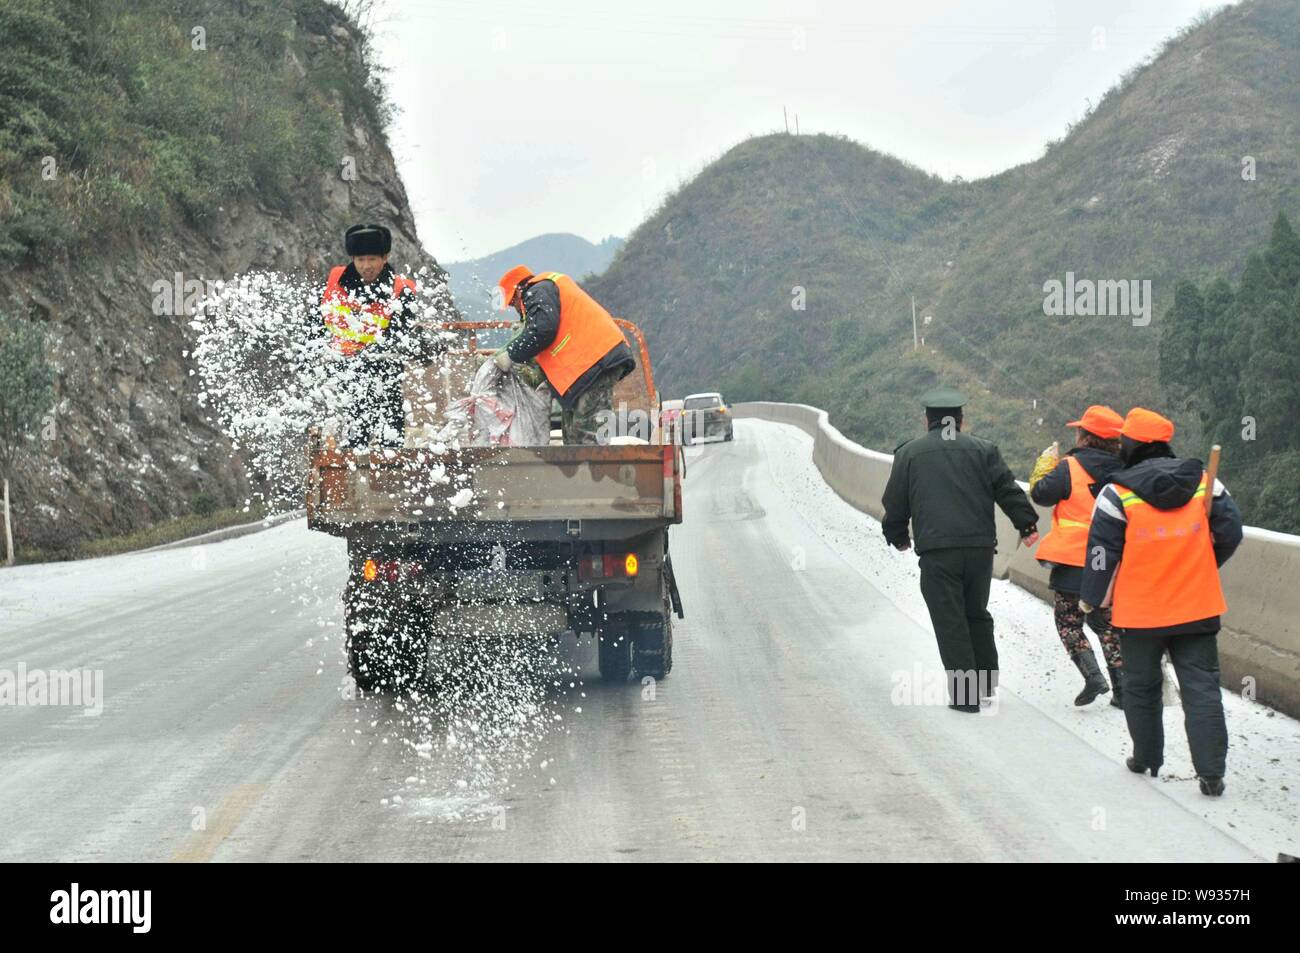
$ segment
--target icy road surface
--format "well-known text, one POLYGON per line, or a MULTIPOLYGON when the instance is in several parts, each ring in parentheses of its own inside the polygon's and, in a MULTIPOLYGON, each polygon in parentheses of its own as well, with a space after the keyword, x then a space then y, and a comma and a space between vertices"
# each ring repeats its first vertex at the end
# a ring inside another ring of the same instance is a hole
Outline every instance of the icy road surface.
POLYGON ((739 421, 734 442, 690 449, 684 525, 672 531, 672 550, 688 617, 676 625, 674 673, 658 685, 607 686, 596 679, 592 647, 567 645, 562 660, 586 677, 551 678, 540 665, 491 700, 417 702, 348 697, 340 643, 344 545, 295 523, 233 541, 165 552, 0 571, 0 670, 92 669, 104 672, 102 714, 66 707, 0 707, 0 860, 278 860, 729 859, 1242 861, 1300 852, 1300 725, 1253 703, 1225 695, 1232 746, 1225 799, 1205 800, 1192 780, 1178 709, 1166 709, 1169 754, 1160 780, 1133 776, 1121 766, 1127 743, 1121 712, 1102 704, 1073 709, 1077 676, 1058 644, 1048 607, 1004 582, 993 586, 1004 680, 997 710, 968 717, 935 705, 896 705, 905 682, 937 673, 937 652, 917 587, 915 556, 888 551, 874 521, 841 502, 818 478, 805 434, 781 424, 739 421))

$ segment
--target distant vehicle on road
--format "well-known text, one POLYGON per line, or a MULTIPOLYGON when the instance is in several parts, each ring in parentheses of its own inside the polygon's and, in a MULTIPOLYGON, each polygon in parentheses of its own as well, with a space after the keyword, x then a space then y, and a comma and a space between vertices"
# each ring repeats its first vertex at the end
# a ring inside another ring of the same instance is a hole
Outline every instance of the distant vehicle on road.
POLYGON ((701 443, 732 440, 734 436, 732 419, 728 407, 719 392, 705 392, 686 396, 683 402, 682 419, 682 442, 687 445, 701 443))

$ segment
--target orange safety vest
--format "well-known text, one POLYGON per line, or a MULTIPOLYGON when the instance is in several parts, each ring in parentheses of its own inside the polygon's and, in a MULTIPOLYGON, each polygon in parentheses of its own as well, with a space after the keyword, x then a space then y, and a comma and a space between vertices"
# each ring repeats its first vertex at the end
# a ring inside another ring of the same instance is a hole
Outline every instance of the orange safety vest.
POLYGON ((1041 542, 1036 554, 1038 560, 1064 566, 1082 567, 1085 563, 1085 557, 1088 535, 1095 501, 1089 489, 1092 478, 1073 455, 1065 458, 1069 468, 1071 493, 1054 507, 1051 529, 1041 542))
POLYGON ((1208 479, 1203 473, 1198 490, 1187 504, 1175 510, 1161 510, 1147 503, 1130 490, 1118 484, 1112 484, 1120 498, 1127 522, 1124 552, 1114 582, 1112 624, 1119 628, 1155 628, 1171 626, 1221 615, 1226 611, 1204 503, 1208 479))
POLYGON ((394 301, 406 290, 416 291, 416 284, 404 276, 395 276, 390 301, 379 300, 362 303, 341 286, 340 280, 347 266, 337 266, 330 271, 321 302, 321 311, 326 328, 331 332, 330 347, 345 356, 353 356, 375 342, 379 333, 386 329, 390 322, 394 301))
POLYGON ((532 277, 528 282, 529 286, 543 280, 552 280, 559 290, 560 318, 555 338, 535 359, 558 395, 563 396, 578 379, 595 365, 620 343, 625 343, 625 337, 608 312, 569 277, 560 273, 552 272, 532 277))

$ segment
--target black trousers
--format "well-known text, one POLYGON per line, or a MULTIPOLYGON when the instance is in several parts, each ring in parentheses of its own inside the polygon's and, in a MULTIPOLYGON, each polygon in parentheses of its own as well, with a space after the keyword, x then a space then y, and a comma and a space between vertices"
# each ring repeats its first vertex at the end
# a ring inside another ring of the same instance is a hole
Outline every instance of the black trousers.
POLYGON ((1125 716, 1134 747, 1133 758, 1146 767, 1162 766, 1164 742, 1160 660, 1165 650, 1169 651, 1181 694, 1185 729, 1194 767, 1199 777, 1224 777, 1228 737, 1220 687, 1220 669, 1217 650, 1217 633, 1187 634, 1164 636, 1125 633, 1122 629, 1120 635, 1125 674, 1123 698, 1125 716))
POLYGON ((360 368, 346 383, 348 393, 346 418, 344 422, 345 445, 356 446, 372 445, 399 448, 403 445, 405 416, 403 404, 402 375, 400 368, 393 368, 385 364, 379 364, 373 367, 360 368))
POLYGON ((948 673, 949 699, 953 705, 978 706, 980 696, 988 694, 997 683, 998 656, 994 638, 994 622, 987 608, 990 590, 994 552, 992 548, 963 548, 929 550, 919 556, 921 590, 932 621, 943 666, 948 673))

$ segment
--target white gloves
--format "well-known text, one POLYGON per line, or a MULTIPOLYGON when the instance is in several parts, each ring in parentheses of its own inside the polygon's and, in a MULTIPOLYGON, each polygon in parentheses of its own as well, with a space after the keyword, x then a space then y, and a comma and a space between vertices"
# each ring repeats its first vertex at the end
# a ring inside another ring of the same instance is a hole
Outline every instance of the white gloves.
POLYGON ((499 369, 503 372, 509 372, 513 365, 513 363, 506 348, 501 348, 494 357, 494 361, 499 369))

